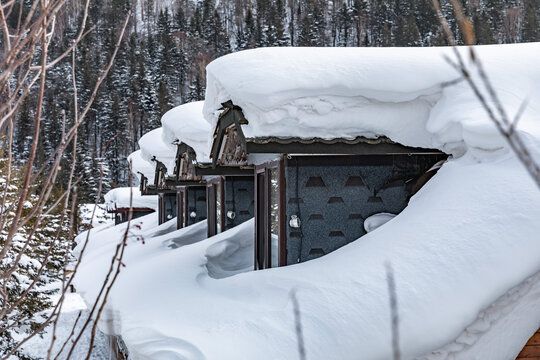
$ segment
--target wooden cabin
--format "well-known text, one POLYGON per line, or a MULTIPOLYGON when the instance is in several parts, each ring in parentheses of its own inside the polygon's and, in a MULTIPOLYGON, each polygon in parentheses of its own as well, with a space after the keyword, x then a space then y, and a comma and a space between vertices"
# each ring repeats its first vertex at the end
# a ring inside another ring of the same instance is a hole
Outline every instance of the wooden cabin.
POLYGON ((201 164, 196 169, 196 173, 204 178, 206 183, 207 214, 208 216, 208 236, 210 237, 236 226, 254 217, 254 187, 253 168, 219 167, 213 167, 208 164, 201 164))
MULTIPOLYGON (((128 220, 130 208, 117 208, 119 209, 110 210, 106 211, 111 214, 114 214, 115 224, 116 225, 126 222, 128 220)), ((149 214, 155 212, 155 209, 145 208, 135 208, 135 206, 132 210, 132 220, 149 214)))
POLYGON ((166 166, 154 156, 152 160, 155 164, 154 185, 149 185, 147 180, 141 178, 141 185, 145 185, 143 195, 158 195, 158 223, 162 224, 177 216, 176 191, 173 189, 169 189, 166 184, 167 172, 166 166))
POLYGON ((434 165, 448 156, 437 150, 409 147, 396 143, 385 137, 374 139, 359 137, 352 139, 286 138, 270 137, 246 138, 241 127, 250 124, 239 107, 227 101, 223 105, 214 134, 214 140, 210 156, 214 167, 255 167, 254 191, 255 233, 255 270, 292 264, 317 258, 335 250, 365 234, 363 223, 366 218, 377 213, 386 212, 397 214, 405 208, 411 195, 430 177, 427 173, 434 165))
POLYGON ((163 180, 163 187, 169 190, 175 198, 175 202, 177 219, 177 229, 185 227, 206 219, 207 215, 206 204, 206 187, 202 178, 194 172, 197 162, 196 154, 192 147, 180 141, 177 146, 174 175, 163 180))
POLYGON ((135 219, 149 214, 154 212, 155 210, 152 206, 155 204, 149 199, 142 199, 141 194, 137 192, 137 188, 129 189, 131 188, 114 188, 105 195, 105 201, 106 209, 109 214, 114 214, 115 226, 129 220, 129 212, 132 211, 131 219, 135 219))

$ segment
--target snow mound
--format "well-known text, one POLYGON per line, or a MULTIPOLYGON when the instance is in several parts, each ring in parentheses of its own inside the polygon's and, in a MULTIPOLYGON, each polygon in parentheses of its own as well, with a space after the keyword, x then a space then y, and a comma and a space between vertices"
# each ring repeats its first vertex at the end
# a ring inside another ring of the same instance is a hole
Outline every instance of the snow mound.
POLYGON ((389 221, 396 216, 395 214, 387 213, 377 213, 365 219, 364 224, 364 228, 368 233, 374 230, 383 225, 389 221))
POLYGON ((173 218, 161 224, 146 231, 142 232, 141 236, 145 238, 150 238, 159 236, 170 233, 171 232, 175 230, 176 230, 177 224, 176 218, 173 218))
MULTIPOLYGON (((140 155, 142 159, 152 164, 155 164, 152 160, 154 157, 163 163, 167 168, 168 175, 173 175, 175 166, 175 151, 170 149, 169 145, 164 142, 162 137, 163 129, 161 127, 148 132, 139 139, 138 143, 141 151, 140 155)), ((152 176, 150 179, 153 180, 152 176)))
POLYGON ((181 105, 174 108, 165 113, 161 119, 163 128, 162 135, 163 142, 167 144, 172 152, 176 152, 176 146, 172 144, 176 141, 180 141, 192 147, 196 153, 198 162, 209 162, 209 150, 207 144, 208 135, 211 131, 210 124, 204 119, 202 111, 204 102, 199 101, 181 105))
POLYGON ((107 210, 112 211, 121 208, 148 208, 157 210, 158 203, 158 199, 157 195, 145 196, 142 195, 138 187, 123 187, 110 190, 104 197, 105 203, 107 210))
POLYGON ((246 221, 246 225, 233 228, 226 239, 220 241, 213 244, 206 249, 205 255, 207 259, 206 266, 210 277, 219 279, 231 276, 243 272, 253 270, 254 266, 253 258, 254 248, 254 235, 253 231, 254 223, 254 219, 246 221))
MULTIPOLYGON (((518 160, 508 154, 495 160, 478 163, 471 155, 447 162, 424 188, 412 198, 408 207, 391 221, 356 241, 321 258, 296 265, 220 278, 233 264, 222 263, 226 253, 242 247, 228 243, 239 240, 241 232, 253 236, 252 221, 208 239, 172 250, 168 247, 169 239, 187 228, 151 239, 144 245, 130 243, 126 250, 125 260, 126 266, 115 285, 109 306, 117 311, 114 328, 134 351, 145 355, 152 345, 128 335, 131 329, 139 328, 160 333, 165 339, 174 338, 203 353, 205 359, 230 359, 247 358, 270 359, 297 359, 293 316, 289 296, 289 289, 297 288, 308 356, 313 359, 357 359, 359 352, 367 359, 387 359, 391 357, 389 307, 384 265, 388 260, 394 268, 400 316, 401 348, 404 359, 412 359, 445 347, 466 331, 478 331, 477 321, 488 308, 490 319, 503 318, 510 309, 524 308, 511 318, 519 332, 498 344, 501 354, 517 354, 529 335, 528 331, 540 321, 540 308, 525 305, 531 298, 515 297, 515 288, 540 270, 540 245, 537 240, 540 194, 518 160), (516 299, 510 307, 490 306, 509 296, 516 299)), ((83 262, 76 286, 91 289, 95 288, 96 271, 110 260, 102 254, 112 250, 125 227, 118 226, 98 233, 91 240, 96 247, 83 262)), ((455 351, 468 351, 469 358, 482 358, 483 343, 492 337, 500 339, 506 331, 497 321, 485 322, 482 336, 470 337, 467 346, 455 351)), ((237 265, 253 260, 253 253, 246 251, 246 258, 237 259, 237 265)), ((534 277, 529 287, 536 289, 540 285, 534 277)), ((157 225, 143 230, 150 233, 157 225)), ((490 359, 507 359, 493 355, 490 359)))
POLYGON ((174 249, 180 247, 192 244, 198 242, 207 238, 207 220, 204 220, 187 227, 184 231, 178 231, 177 234, 170 234, 167 238, 171 242, 168 246, 174 249))
POLYGON ((151 330, 144 328, 134 328, 126 332, 123 337, 124 341, 131 343, 136 342, 144 345, 129 354, 136 359, 141 359, 184 360, 206 360, 201 351, 191 344, 183 340, 177 338, 165 336, 161 333, 155 330, 151 330))
MULTIPOLYGON (((431 48, 262 48, 238 52, 216 59, 207 66, 207 85, 204 116, 215 127, 221 104, 228 100, 241 107, 250 124, 242 126, 246 138, 274 136, 308 138, 319 137, 324 139, 386 136, 404 145, 439 149, 454 155, 461 155, 469 149, 488 150, 507 149, 505 141, 501 138, 467 83, 463 81, 449 85, 460 76, 449 64, 445 58, 456 59, 451 47, 431 48)), ((473 47, 485 66, 490 79, 510 117, 514 117, 524 99, 530 100, 520 122, 520 129, 538 136, 540 132, 536 116, 540 110, 540 66, 540 43, 481 46, 473 47)), ((470 66, 467 46, 458 49, 470 66)), ((472 77, 478 80, 478 74, 473 70, 472 77)))
MULTIPOLYGON (((51 353, 53 358, 57 355, 64 343, 70 336, 79 313, 81 313, 81 317, 76 326, 74 333, 76 337, 82 329, 84 323, 88 316, 89 312, 82 298, 76 293, 66 293, 65 296, 54 334, 55 338, 55 342, 51 353)), ((43 336, 36 336, 32 338, 23 345, 22 351, 27 357, 38 359, 43 359, 45 354, 47 354, 53 337, 53 326, 51 323, 45 330, 43 336)), ((75 348, 70 360, 82 360, 87 359, 87 355, 88 349, 92 335, 91 331, 93 324, 92 320, 83 333, 75 348)), ((99 360, 108 359, 109 353, 107 338, 98 330, 95 335, 93 349, 90 360, 99 360)), ((70 349, 74 336, 70 340, 57 359, 65 360, 70 349)), ((59 295, 53 296, 54 301, 59 301, 59 295)), ((25 337, 21 333, 21 342, 25 337)), ((15 360, 14 356, 9 358, 15 360)))
POLYGON ((443 347, 416 359, 421 360, 434 360, 451 359, 455 360, 486 359, 515 359, 517 355, 530 337, 538 328, 538 299, 540 295, 540 271, 517 286, 508 291, 479 315, 475 322, 470 325, 452 342, 443 347), (504 346, 504 344, 516 344, 512 346, 504 346))

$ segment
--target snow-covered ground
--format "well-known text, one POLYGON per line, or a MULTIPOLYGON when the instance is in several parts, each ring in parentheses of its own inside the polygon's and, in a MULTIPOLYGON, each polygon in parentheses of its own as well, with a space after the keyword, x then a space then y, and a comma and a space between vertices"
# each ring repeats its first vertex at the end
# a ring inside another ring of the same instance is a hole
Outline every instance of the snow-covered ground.
MULTIPOLYGON (((56 340, 51 353, 53 358, 56 356, 72 332, 75 323, 80 312, 80 318, 75 328, 75 336, 77 336, 88 316, 89 312, 84 301, 78 293, 67 293, 63 303, 62 310, 57 325, 55 334, 56 340)), ((36 358, 46 358, 51 343, 53 332, 53 327, 51 324, 46 330, 42 337, 35 337, 29 340, 23 347, 24 354, 36 358)), ((94 342, 94 349, 90 358, 92 360, 109 360, 109 350, 107 337, 99 331, 96 334, 94 342)), ((94 322, 90 322, 89 326, 85 331, 81 339, 77 344, 70 359, 73 360, 81 360, 86 359, 91 336, 91 329, 94 322)), ((67 354, 71 349, 72 342, 69 342, 65 349, 58 358, 59 360, 67 359, 67 354)), ((57 301, 58 296, 53 299, 57 301)))
MULTIPOLYGON (((512 155, 495 161, 480 163, 468 156, 448 162, 426 187, 419 192, 404 211, 392 220, 358 240, 322 258, 293 266, 255 272, 250 271, 253 259, 253 221, 248 222, 212 238, 174 249, 169 246, 171 242, 182 243, 184 235, 194 230, 190 227, 146 240, 145 245, 130 242, 125 259, 126 267, 117 284, 110 302, 110 316, 103 324, 107 331, 121 334, 133 353, 145 359, 236 359, 240 358, 297 359, 293 316, 289 294, 291 289, 297 289, 300 304, 308 358, 319 359, 335 358, 344 359, 388 359, 391 355, 389 309, 384 263, 389 261, 395 270, 401 325, 401 350, 407 360, 443 348, 438 352, 448 352, 447 347, 457 339, 458 346, 449 346, 453 352, 468 349, 469 354, 457 358, 485 358, 474 348, 486 342, 490 344, 491 359, 507 359, 517 354, 540 320, 540 308, 534 295, 539 291, 538 276, 524 281, 539 272, 540 246, 537 240, 540 194, 519 163, 512 155), (505 325, 512 321, 514 331, 509 335, 505 325), (514 294, 527 294, 531 288, 531 296, 521 298, 514 294), (247 271, 231 278, 226 274, 247 271), (516 316, 507 317, 513 311, 516 316)), ((84 285, 87 297, 91 298, 99 260, 116 245, 109 239, 117 237, 124 229, 120 224, 91 239, 94 243, 77 282, 84 285)), ((143 223, 155 223, 153 214, 143 218, 143 223)), ((151 237, 151 225, 143 231, 151 237)), ((183 241, 193 242, 188 235, 183 241)))
MULTIPOLYGON (((408 145, 444 149, 453 155, 421 190, 413 196, 404 211, 361 238, 325 256, 301 264, 252 272, 254 224, 252 220, 205 240, 205 222, 172 232, 174 220, 158 226, 156 213, 133 221, 121 272, 99 325, 104 332, 122 335, 134 359, 298 359, 291 291, 295 290, 299 301, 307 359, 388 359, 392 358, 390 308, 385 264, 390 263, 394 272, 399 313, 400 349, 404 359, 482 359, 505 360, 514 358, 540 323, 540 241, 540 191, 463 82, 448 87, 446 83, 458 77, 442 56, 452 52, 443 49, 311 49, 259 50, 226 56, 210 65, 205 114, 213 122, 220 102, 231 99, 243 108, 250 125, 243 125, 247 136, 272 135, 346 137, 384 135, 408 145)), ((540 158, 540 44, 480 48, 479 52, 510 115, 516 113, 522 100, 530 99, 518 129, 536 160, 540 158)), ((94 299, 115 247, 128 225, 122 224, 91 233, 89 246, 75 281, 85 299, 94 299)))

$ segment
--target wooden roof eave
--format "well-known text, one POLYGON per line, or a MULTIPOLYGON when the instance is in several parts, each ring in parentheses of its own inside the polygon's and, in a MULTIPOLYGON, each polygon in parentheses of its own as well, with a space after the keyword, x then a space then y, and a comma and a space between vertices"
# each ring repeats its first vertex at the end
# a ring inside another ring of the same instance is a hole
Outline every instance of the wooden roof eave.
POLYGON ((204 181, 202 179, 196 180, 178 180, 175 178, 169 177, 165 179, 166 186, 163 190, 171 189, 171 190, 175 189, 180 186, 188 186, 205 185, 204 181))
POLYGON ((442 154, 441 150, 406 146, 395 142, 386 137, 381 137, 374 139, 367 138, 360 136, 353 139, 332 139, 330 140, 319 138, 304 139, 300 138, 280 138, 276 137, 252 138, 246 140, 246 150, 248 154, 255 154, 257 153, 266 154, 329 155, 389 155, 406 154, 410 155, 415 154, 442 154))
POLYGON ((211 163, 209 164, 199 164, 195 167, 195 171, 197 176, 210 176, 214 175, 219 176, 254 176, 254 167, 249 166, 241 167, 217 166, 214 167, 211 163))
POLYGON ((131 210, 134 212, 142 212, 140 211, 149 212, 154 212, 155 210, 156 209, 145 207, 132 207, 134 208, 126 207, 120 207, 122 208, 117 208, 114 210, 109 210, 106 212, 111 213, 123 213, 128 212, 131 210))

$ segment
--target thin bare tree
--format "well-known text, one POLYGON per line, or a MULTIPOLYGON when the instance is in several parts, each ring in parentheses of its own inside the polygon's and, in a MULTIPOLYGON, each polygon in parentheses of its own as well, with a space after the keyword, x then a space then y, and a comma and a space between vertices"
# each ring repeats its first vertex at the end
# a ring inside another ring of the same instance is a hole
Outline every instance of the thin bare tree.
MULTIPOLYGON (((49 51, 59 19, 67 10, 67 0, 33 0, 27 12, 23 14, 21 0, 2 0, 0 4, 0 33, 2 45, 0 52, 0 133, 7 134, 1 142, 6 152, 6 171, 2 173, 0 211, 0 262, 2 266, 0 274, 0 335, 31 322, 35 314, 19 310, 37 290, 46 275, 51 258, 61 249, 65 255, 64 264, 69 260, 70 241, 65 240, 65 233, 72 237, 74 230, 74 214, 76 210, 77 185, 82 178, 75 175, 78 132, 114 62, 124 36, 131 14, 128 13, 122 27, 118 31, 118 40, 110 57, 102 66, 89 98, 80 111, 75 76, 75 51, 78 44, 95 28, 86 28, 90 0, 84 0, 81 11, 79 31, 74 40, 59 56, 52 58, 49 51), (60 144, 53 150, 48 159, 38 167, 36 161, 40 138, 45 88, 50 70, 65 60, 69 60, 70 55, 72 59, 72 69, 74 100, 74 118, 68 122, 64 112, 61 119, 62 131, 60 144), (12 154, 13 132, 23 102, 31 97, 34 106, 33 133, 29 154, 24 163, 24 168, 14 163, 12 154), (54 234, 48 241, 37 261, 38 265, 29 280, 20 285, 20 291, 12 291, 12 284, 18 281, 18 274, 41 229, 53 213, 59 213, 54 234), (71 168, 66 187, 59 195, 55 194, 61 161, 71 155, 71 168), (21 178, 14 196, 10 196, 16 172, 21 178), (7 19, 17 18, 15 25, 7 19), (72 148, 71 154, 66 153, 72 148)), ((52 324, 52 341, 46 358, 52 358, 58 318, 67 292, 77 271, 82 257, 78 258, 73 270, 68 271, 65 266, 61 278, 60 298, 43 318, 21 339, 14 341, 7 350, 0 354, 3 360, 20 353, 22 346, 52 324)), ((97 298, 94 307, 80 333, 94 320, 87 357, 91 355, 97 324, 114 281, 118 275, 126 239, 129 233, 126 229, 126 235, 111 260, 111 268, 103 282, 104 292, 97 298)), ((71 354, 78 340, 72 341, 71 337, 81 338, 74 329, 55 359, 64 349, 66 344, 71 341, 71 354)), ((100 197, 103 169, 101 169, 96 205, 100 197)))

